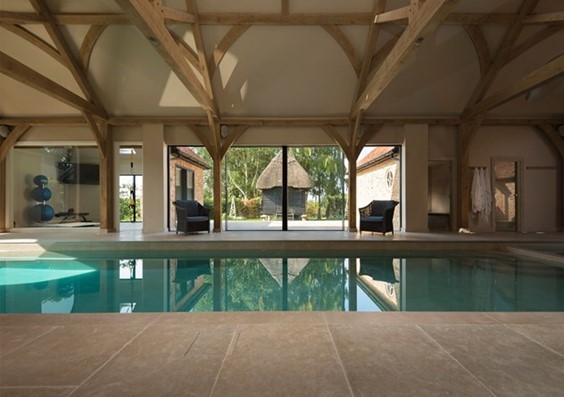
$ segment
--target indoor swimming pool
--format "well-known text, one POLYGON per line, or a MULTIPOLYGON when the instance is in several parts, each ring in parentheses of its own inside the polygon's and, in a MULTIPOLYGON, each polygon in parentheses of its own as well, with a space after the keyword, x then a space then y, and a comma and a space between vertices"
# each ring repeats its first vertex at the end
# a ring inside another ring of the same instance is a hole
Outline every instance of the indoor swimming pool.
POLYGON ((328 258, 318 253, 294 256, 244 252, 198 255, 181 252, 169 254, 142 252, 89 255, 88 259, 74 255, 58 255, 30 260, 0 260, 0 313, 92 313, 254 311, 495 311, 503 312, 522 311, 564 311, 564 267, 560 264, 497 253, 460 252, 386 253, 382 256, 362 255, 346 252, 328 258))

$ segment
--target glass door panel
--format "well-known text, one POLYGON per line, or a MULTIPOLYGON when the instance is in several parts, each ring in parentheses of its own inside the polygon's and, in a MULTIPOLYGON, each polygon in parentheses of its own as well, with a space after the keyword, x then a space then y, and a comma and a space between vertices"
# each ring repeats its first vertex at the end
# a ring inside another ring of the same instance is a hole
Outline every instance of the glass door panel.
POLYGON ((518 231, 518 217, 518 162, 510 160, 494 160, 494 177, 495 199, 495 211, 496 231, 518 231))
POLYGON ((224 208, 225 230, 231 231, 236 230, 282 230, 282 217, 283 213, 282 196, 282 147, 231 147, 227 153, 224 163, 224 208))
POLYGON ((346 175, 345 158, 339 147, 335 146, 328 147, 295 147, 289 148, 288 159, 288 230, 344 230, 345 226, 347 197, 345 193, 346 175))

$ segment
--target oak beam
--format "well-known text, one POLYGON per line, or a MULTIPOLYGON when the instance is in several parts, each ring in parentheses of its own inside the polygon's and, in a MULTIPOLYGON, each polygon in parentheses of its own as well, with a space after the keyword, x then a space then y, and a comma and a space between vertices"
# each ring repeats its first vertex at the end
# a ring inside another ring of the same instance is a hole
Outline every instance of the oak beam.
POLYGON ((527 24, 548 24, 552 25, 556 24, 563 25, 564 23, 564 11, 560 11, 558 12, 546 13, 536 14, 528 16, 523 19, 522 23, 527 24))
POLYGON ((192 70, 190 66, 178 50, 178 45, 168 30, 161 15, 155 7, 147 1, 139 0, 115 0, 125 12, 128 13, 131 19, 142 33, 146 37, 188 90, 201 105, 204 108, 217 115, 217 111, 210 97, 202 86, 199 80, 192 70))
POLYGON ((67 68, 70 72, 88 101, 92 102, 100 108, 106 114, 101 102, 94 91, 91 87, 81 66, 74 57, 72 51, 58 27, 54 22, 51 13, 44 0, 30 0, 32 5, 37 12, 46 18, 48 22, 44 26, 59 52, 65 63, 67 68))
POLYGON ((489 89, 493 81, 503 66, 507 64, 507 61, 511 54, 511 51, 519 36, 523 28, 521 22, 528 14, 534 10, 539 0, 524 0, 515 19, 515 23, 509 27, 499 47, 500 48, 493 59, 486 73, 484 74, 475 88, 466 106, 467 109, 471 107, 482 99, 489 89))
POLYGON ((43 93, 64 103, 79 110, 91 113, 101 118, 106 118, 107 114, 104 110, 89 102, 60 85, 42 75, 18 61, 3 52, 0 52, 0 73, 1 73, 43 93))
MULTIPOLYGON (((363 12, 353 13, 284 13, 203 13, 199 14, 201 25, 321 25, 325 24, 348 25, 370 25, 374 23, 375 14, 363 12)), ((60 25, 126 25, 131 24, 129 17, 122 13, 53 13, 54 22, 60 25)), ((445 18, 444 23, 450 25, 510 25, 514 23, 514 14, 508 13, 453 13, 445 18)), ((45 18, 35 13, 0 11, 0 23, 16 25, 23 24, 42 24, 46 22, 45 18)), ((527 24, 562 24, 560 13, 549 13, 545 14, 532 15, 520 23, 527 24)), ((177 14, 175 18, 168 18, 167 22, 171 24, 180 23, 190 23, 182 21, 191 19, 188 15, 177 14)), ((399 19, 388 23, 401 24, 406 24, 405 20, 399 19)))
POLYGON ((0 163, 5 162, 7 155, 10 150, 23 135, 27 132, 31 125, 24 125, 19 125, 13 128, 7 136, 0 144, 0 163))
POLYGON ((18 25, 6 24, 0 24, 1 27, 9 31, 23 39, 27 41, 36 47, 40 49, 50 56, 58 62, 64 65, 64 61, 59 51, 49 43, 44 40, 35 34, 31 32, 23 27, 18 25))
POLYGON ((480 66, 481 76, 485 75, 491 62, 491 55, 488 43, 482 30, 479 25, 464 25, 465 30, 472 42, 476 51, 476 52, 480 66))
POLYGON ((114 152, 114 140, 110 128, 104 120, 100 125, 100 132, 104 146, 99 148, 106 154, 100 157, 100 229, 105 230, 110 233, 117 231, 115 221, 115 208, 114 204, 116 197, 114 179, 116 171, 114 152))
POLYGON ((523 77, 512 84, 487 97, 466 111, 463 115, 464 118, 476 116, 477 114, 485 112, 495 107, 499 106, 524 93, 539 86, 548 81, 564 74, 564 53, 556 58, 539 68, 523 77))
POLYGON ((387 87, 397 75, 405 62, 409 54, 413 52, 418 46, 423 38, 436 29, 454 6, 458 0, 428 0, 420 6, 416 14, 409 24, 388 56, 383 62, 379 69, 378 73, 372 77, 359 99, 353 107, 350 113, 350 118, 355 118, 359 112, 368 109, 387 87))
POLYGON ((341 30, 338 26, 334 25, 323 25, 322 27, 331 35, 343 50, 352 66, 354 70, 357 77, 360 77, 361 67, 362 67, 360 57, 356 51, 354 47, 350 41, 341 30))
POLYGON ((378 24, 401 21, 402 22, 407 23, 410 13, 410 6, 406 6, 401 8, 380 13, 376 14, 374 18, 374 24, 378 24))
POLYGON ((217 45, 213 52, 211 56, 213 58, 208 62, 209 68, 209 72, 212 79, 218 67, 228 50, 233 44, 250 26, 246 25, 236 25, 231 28, 225 35, 217 45))

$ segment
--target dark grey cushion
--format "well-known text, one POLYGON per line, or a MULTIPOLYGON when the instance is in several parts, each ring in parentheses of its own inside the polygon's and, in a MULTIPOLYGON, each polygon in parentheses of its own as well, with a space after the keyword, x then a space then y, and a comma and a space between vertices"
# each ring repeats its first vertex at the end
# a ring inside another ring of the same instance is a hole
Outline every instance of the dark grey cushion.
POLYGON ((188 222, 201 222, 206 221, 210 218, 209 217, 203 216, 187 216, 187 218, 186 218, 188 222))
POLYGON ((367 216, 369 217, 364 217, 360 219, 364 222, 383 222, 383 216, 367 216))

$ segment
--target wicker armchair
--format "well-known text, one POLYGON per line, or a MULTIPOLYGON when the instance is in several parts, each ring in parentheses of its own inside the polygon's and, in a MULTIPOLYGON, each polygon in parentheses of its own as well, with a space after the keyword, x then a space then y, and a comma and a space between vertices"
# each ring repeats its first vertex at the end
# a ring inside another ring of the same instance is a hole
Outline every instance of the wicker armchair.
POLYGON ((362 233, 362 231, 380 232, 384 235, 388 232, 394 232, 393 219, 394 209, 399 203, 393 200, 373 200, 369 205, 359 208, 360 224, 359 232, 362 233))
POLYGON ((199 231, 205 231, 210 232, 210 214, 209 210, 198 202, 193 200, 177 200, 172 203, 175 205, 177 222, 176 233, 180 231, 184 232, 185 235, 189 233, 195 233, 199 231))

